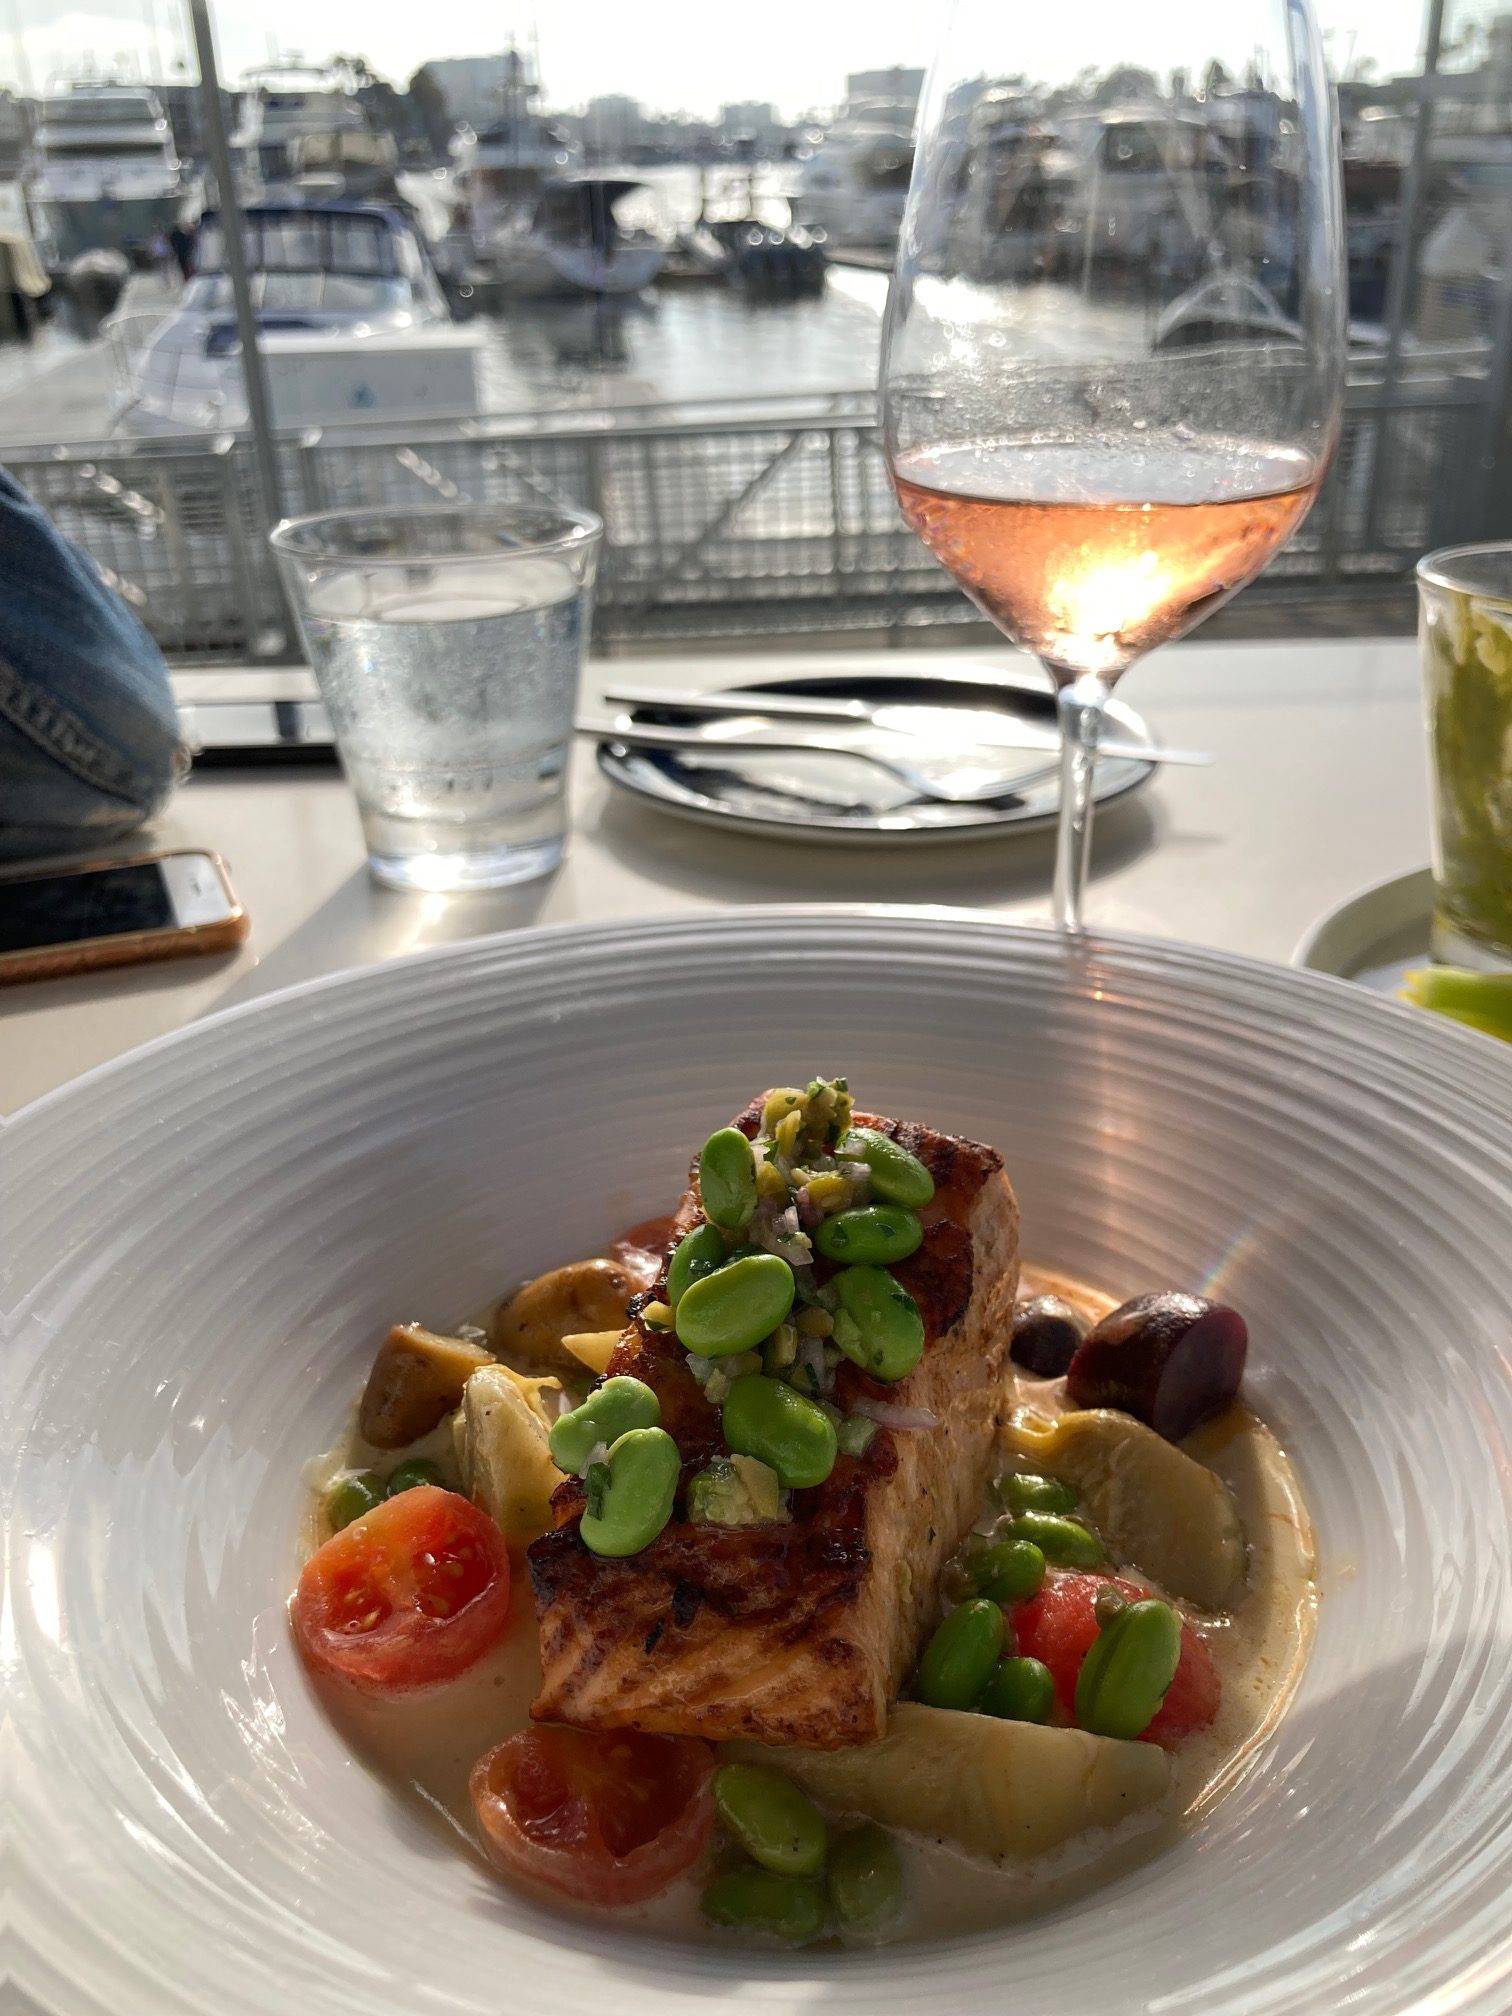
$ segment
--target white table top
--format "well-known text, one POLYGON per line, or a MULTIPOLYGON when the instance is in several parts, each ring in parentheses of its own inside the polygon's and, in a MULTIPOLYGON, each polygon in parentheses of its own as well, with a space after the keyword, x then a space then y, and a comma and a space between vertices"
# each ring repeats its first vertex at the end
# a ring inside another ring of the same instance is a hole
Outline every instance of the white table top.
MULTIPOLYGON (((570 856, 556 875, 519 890, 466 898, 396 894, 368 879, 354 802, 335 770, 211 771, 193 779, 154 826, 119 852, 202 846, 222 854, 253 924, 241 952, 35 984, 0 991, 0 1113, 11 1112, 75 1075, 198 1016, 314 976, 509 927, 762 902, 926 903, 983 909, 1021 922, 1048 922, 1053 837, 1033 835, 915 848, 837 849, 714 831, 653 812, 606 785, 581 741, 570 774, 570 856)), ((1145 791, 1099 815, 1087 916, 1089 927, 1156 934, 1283 961, 1320 913, 1365 886, 1421 866, 1429 855, 1426 759, 1414 642, 1396 639, 1192 643, 1171 648, 1133 671, 1124 690, 1161 738, 1214 751, 1212 767, 1161 771, 1145 791)), ((613 674, 669 685, 708 683, 710 653, 592 663, 585 698, 613 674)), ((719 683, 838 668, 836 652, 748 658, 718 653, 719 683)), ((923 668, 1003 663, 1005 649, 921 652, 923 668)), ((901 651, 847 654, 848 665, 898 670, 910 662, 901 651)))

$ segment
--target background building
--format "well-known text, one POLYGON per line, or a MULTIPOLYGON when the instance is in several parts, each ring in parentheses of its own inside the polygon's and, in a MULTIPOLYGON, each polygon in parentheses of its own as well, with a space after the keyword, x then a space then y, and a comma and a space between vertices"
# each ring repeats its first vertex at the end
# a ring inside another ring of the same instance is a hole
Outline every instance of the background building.
POLYGON ((720 138, 726 142, 749 141, 760 152, 775 151, 785 136, 785 130, 770 102, 758 101, 741 101, 722 105, 719 123, 720 138))
POLYGON ((885 69, 865 70, 848 74, 846 81, 846 95, 848 99, 880 99, 916 107, 922 91, 925 73, 922 68, 892 66, 885 69))
POLYGON ((511 67, 519 62, 514 52, 504 51, 496 54, 461 57, 428 61, 423 67, 445 95, 447 113, 454 123, 464 121, 479 130, 500 117, 501 94, 511 79, 511 67))
POLYGON ((626 96, 611 94, 591 99, 584 114, 582 128, 584 144, 590 153, 602 159, 624 158, 646 143, 648 136, 648 121, 639 100, 626 96))

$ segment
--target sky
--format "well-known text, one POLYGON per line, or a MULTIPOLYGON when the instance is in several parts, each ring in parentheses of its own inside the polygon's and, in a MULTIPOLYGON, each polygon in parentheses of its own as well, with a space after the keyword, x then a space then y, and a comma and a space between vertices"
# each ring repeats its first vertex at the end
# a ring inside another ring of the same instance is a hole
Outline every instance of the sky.
MULTIPOLYGON (((362 9, 340 0, 212 0, 223 78, 234 83, 247 66, 294 53, 315 61, 338 51, 364 54, 376 70, 402 83, 425 58, 490 53, 514 34, 525 44, 537 32, 547 101, 563 109, 579 107, 594 95, 622 91, 655 110, 712 114, 728 99, 772 100, 784 117, 838 101, 849 69, 927 63, 943 9, 917 0, 817 0, 805 10, 775 7, 766 16, 690 0, 545 0, 518 10, 504 0, 449 0, 428 9, 408 0, 373 0, 362 9)), ((0 0, 0 80, 39 91, 67 76, 128 66, 138 73, 193 74, 184 0, 0 0)), ((1368 54, 1384 75, 1413 67, 1420 46, 1422 0, 1317 0, 1334 69, 1368 54)), ((1081 0, 1089 60, 1145 60, 1150 30, 1163 19, 1159 7, 1128 8, 1127 0, 1081 0), (1128 36, 1131 14, 1140 32, 1128 36)), ((996 0, 998 22, 1022 21, 1026 47, 1047 18, 1036 0, 996 0)), ((1202 0, 1207 18, 1229 12, 1224 0, 1202 0)), ((1170 13, 1184 13, 1183 0, 1170 0, 1170 13)), ((1028 59, 1014 67, 1037 74, 1028 59)), ((1459 0, 1463 9, 1485 0, 1459 0)))

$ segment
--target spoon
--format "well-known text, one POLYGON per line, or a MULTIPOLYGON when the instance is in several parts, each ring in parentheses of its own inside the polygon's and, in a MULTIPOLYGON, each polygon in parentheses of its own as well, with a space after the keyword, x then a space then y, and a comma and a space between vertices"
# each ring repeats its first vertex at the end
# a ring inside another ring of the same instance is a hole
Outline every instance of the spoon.
POLYGON ((624 748, 672 749, 688 754, 715 753, 744 759, 752 755, 810 753, 840 756, 867 763, 905 785, 919 799, 954 805, 984 804, 1009 797, 1058 774, 1059 760, 1036 764, 1012 773, 992 772, 940 754, 954 766, 946 778, 934 776, 919 764, 893 755, 885 756, 833 736, 767 738, 758 741, 685 732, 670 727, 584 722, 576 723, 576 731, 624 748))

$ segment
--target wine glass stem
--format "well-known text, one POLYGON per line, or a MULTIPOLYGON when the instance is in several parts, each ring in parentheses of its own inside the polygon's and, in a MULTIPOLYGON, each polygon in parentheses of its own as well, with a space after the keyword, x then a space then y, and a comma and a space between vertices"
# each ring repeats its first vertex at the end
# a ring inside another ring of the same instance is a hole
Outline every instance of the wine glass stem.
POLYGON ((1057 707, 1061 731, 1061 781, 1053 908, 1056 926, 1065 932, 1081 931, 1083 899, 1090 855, 1096 756, 1110 687, 1094 674, 1085 674, 1057 690, 1057 707))

